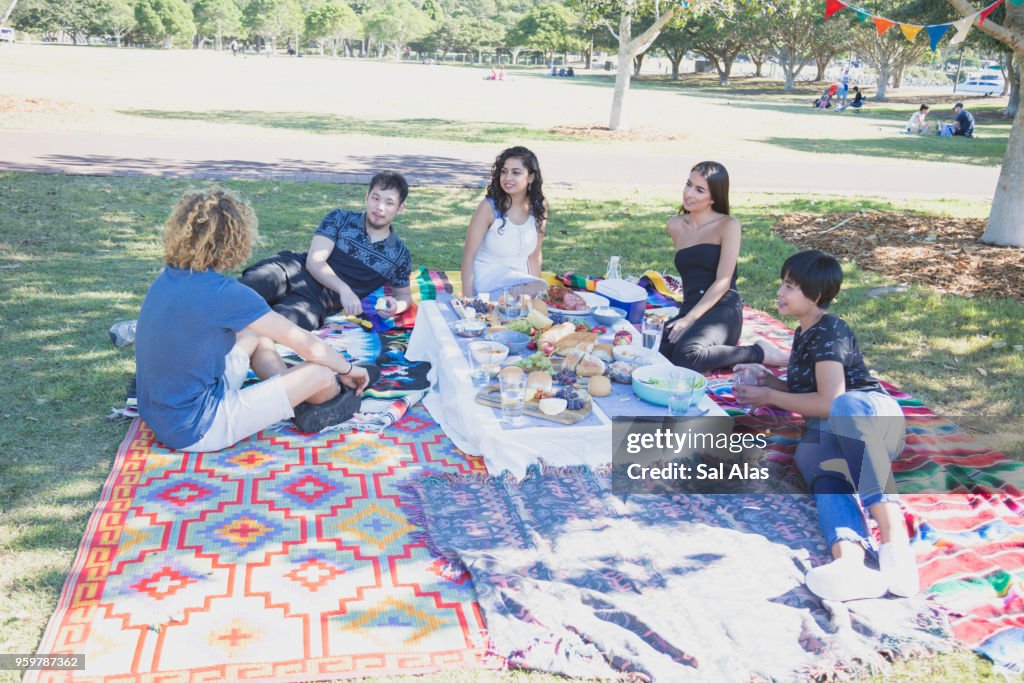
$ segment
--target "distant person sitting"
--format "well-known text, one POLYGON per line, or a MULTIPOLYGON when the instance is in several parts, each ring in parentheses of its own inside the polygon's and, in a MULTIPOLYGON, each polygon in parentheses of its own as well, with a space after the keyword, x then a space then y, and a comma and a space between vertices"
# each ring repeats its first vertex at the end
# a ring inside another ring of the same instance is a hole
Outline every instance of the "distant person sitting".
POLYGON ((489 74, 485 79, 493 81, 498 80, 498 75, 496 70, 492 65, 492 67, 489 74))
POLYGON ((558 76, 560 77, 564 77, 567 75, 566 70, 565 68, 560 68, 558 71, 558 76))
POLYGON ((551 66, 550 72, 550 76, 558 76, 558 72, 557 67, 553 66, 551 66))
POLYGON ((567 77, 575 77, 574 69, 571 67, 569 67, 566 73, 567 77))
POLYGON ((852 107, 859 110, 863 105, 863 94, 857 85, 853 87, 854 97, 848 104, 841 106, 835 108, 837 112, 843 111, 847 108, 852 107))
POLYGON ((500 80, 504 80, 505 78, 505 69, 503 65, 500 65, 498 69, 497 75, 497 79, 500 80))
POLYGON ((912 134, 926 134, 928 127, 926 120, 930 107, 926 104, 921 104, 919 110, 911 116, 907 124, 905 132, 912 134))
POLYGON ((963 103, 957 102, 953 109, 955 116, 955 120, 953 126, 953 135, 969 137, 973 137, 975 121, 973 115, 965 109, 963 103))

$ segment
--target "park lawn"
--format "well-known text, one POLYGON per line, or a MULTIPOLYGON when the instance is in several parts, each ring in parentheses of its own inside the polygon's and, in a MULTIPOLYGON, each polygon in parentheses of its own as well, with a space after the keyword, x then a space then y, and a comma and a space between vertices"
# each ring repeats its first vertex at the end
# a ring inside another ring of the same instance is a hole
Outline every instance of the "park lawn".
MULTIPOLYGON (((0 434, 0 650, 33 652, 57 598, 127 423, 105 419, 110 408, 121 404, 134 365, 132 348, 118 349, 110 343, 106 329, 116 320, 134 318, 146 289, 161 267, 160 227, 177 196, 199 182, 179 179, 119 178, 3 174, 0 210, 4 227, 0 250, 0 334, 4 347, 5 382, 0 390, 0 411, 7 427, 0 434)), ((1024 395, 1024 355, 1011 347, 1024 342, 1024 305, 1013 300, 963 299, 914 287, 904 295, 875 301, 862 295, 870 288, 891 282, 846 263, 848 283, 834 307, 851 322, 866 349, 869 363, 881 376, 918 395, 943 414, 958 415, 975 411, 1020 421, 1014 398, 1024 395)), ((663 225, 676 206, 675 197, 638 195, 585 197, 581 191, 555 190, 549 193, 552 215, 545 247, 546 269, 601 274, 609 255, 622 255, 624 273, 639 274, 644 268, 671 269, 672 252, 663 225)), ((772 215, 787 211, 819 210, 823 213, 892 205, 881 201, 754 195, 737 197, 735 213, 744 224, 740 287, 750 304, 771 313, 780 262, 795 249, 772 235, 772 215)), ((255 258, 286 248, 304 248, 324 212, 336 206, 359 207, 364 187, 240 180, 226 184, 253 202, 261 221, 261 239, 255 258)), ((480 189, 414 188, 399 226, 417 265, 456 269, 466 224, 481 194, 480 189)), ((991 668, 970 654, 933 659, 933 671, 913 680, 981 679, 991 668)), ((983 215, 984 204, 933 203, 931 210, 960 215, 983 215)), ((901 208, 920 212, 930 205, 915 202, 901 208)), ((0 681, 14 681, 12 672, 0 672, 0 681)), ((555 680, 531 676, 522 680, 555 680)))

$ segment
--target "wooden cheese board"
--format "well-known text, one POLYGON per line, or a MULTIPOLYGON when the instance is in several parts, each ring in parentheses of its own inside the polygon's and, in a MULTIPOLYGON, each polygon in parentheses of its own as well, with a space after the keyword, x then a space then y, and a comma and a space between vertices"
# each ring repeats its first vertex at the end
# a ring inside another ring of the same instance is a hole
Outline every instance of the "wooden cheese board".
MULTIPOLYGON (((533 417, 565 425, 577 424, 588 417, 592 411, 592 400, 586 402, 583 408, 575 410, 566 410, 557 415, 546 415, 540 409, 537 401, 529 401, 525 403, 524 414, 533 417)), ((495 384, 482 388, 476 397, 476 403, 500 409, 501 405, 500 386, 495 384)))

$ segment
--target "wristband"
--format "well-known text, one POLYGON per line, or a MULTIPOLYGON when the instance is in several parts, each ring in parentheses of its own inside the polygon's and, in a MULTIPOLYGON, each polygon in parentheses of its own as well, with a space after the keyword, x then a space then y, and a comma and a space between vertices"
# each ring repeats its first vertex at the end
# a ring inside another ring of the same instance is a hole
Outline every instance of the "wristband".
POLYGON ((349 368, 346 372, 340 373, 338 373, 339 375, 344 376, 349 375, 352 371, 354 367, 354 364, 350 362, 350 364, 349 368))

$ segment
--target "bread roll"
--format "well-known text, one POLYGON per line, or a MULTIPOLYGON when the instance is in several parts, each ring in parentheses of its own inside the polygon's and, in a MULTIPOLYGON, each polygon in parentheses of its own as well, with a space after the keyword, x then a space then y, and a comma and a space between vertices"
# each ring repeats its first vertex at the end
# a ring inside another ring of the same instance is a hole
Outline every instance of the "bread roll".
POLYGON ((606 396, 611 393, 611 383, 609 379, 602 375, 595 375, 590 377, 588 384, 588 390, 591 395, 597 397, 606 396))
POLYGON ((612 348, 612 344, 596 344, 593 349, 592 352, 594 356, 608 363, 612 362, 613 358, 612 348))
POLYGON ((596 341, 598 335, 596 333, 578 332, 574 332, 563 337, 555 342, 555 349, 557 353, 563 353, 572 348, 580 348, 584 351, 589 352, 596 341))
POLYGON ((540 341, 550 341, 556 343, 563 338, 571 334, 575 331, 575 324, 568 322, 551 327, 543 332, 540 337, 540 341))
POLYGON ((589 377, 597 375, 603 375, 606 369, 606 363, 593 355, 588 354, 578 364, 575 371, 579 377, 589 377))
POLYGON ((571 348, 566 353, 562 365, 562 369, 576 371, 579 364, 587 355, 585 351, 577 348, 571 348))

